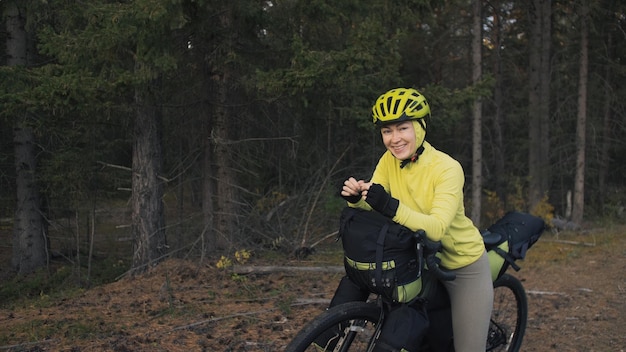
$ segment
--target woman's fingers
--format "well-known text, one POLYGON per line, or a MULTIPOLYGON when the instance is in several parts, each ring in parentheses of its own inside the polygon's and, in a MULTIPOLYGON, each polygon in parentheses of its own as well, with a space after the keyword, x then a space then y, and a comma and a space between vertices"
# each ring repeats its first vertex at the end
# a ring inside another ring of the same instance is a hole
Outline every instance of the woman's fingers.
POLYGON ((353 177, 349 177, 344 183, 343 189, 342 190, 342 194, 347 196, 352 195, 359 195, 361 192, 361 184, 365 183, 361 180, 362 181, 358 181, 353 177))

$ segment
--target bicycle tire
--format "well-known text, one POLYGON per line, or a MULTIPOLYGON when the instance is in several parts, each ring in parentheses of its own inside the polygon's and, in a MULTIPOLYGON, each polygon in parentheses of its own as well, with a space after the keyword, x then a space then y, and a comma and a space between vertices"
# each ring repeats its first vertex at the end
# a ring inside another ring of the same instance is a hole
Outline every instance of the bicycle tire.
MULTIPOLYGON (((337 349, 327 349, 337 351, 365 351, 375 333, 375 329, 380 318, 380 307, 373 303, 359 302, 350 302, 329 309, 309 322, 296 336, 286 348, 286 352, 322 351, 325 349, 314 346, 314 342, 329 330, 342 325, 340 338, 344 338, 350 330, 350 322, 362 320, 367 326, 352 329, 357 336, 353 341, 348 341, 337 349)), ((494 282, 494 302, 486 351, 503 352, 518 352, 522 344, 527 322, 528 312, 526 292, 521 282, 513 276, 504 273, 499 279, 494 282)))
POLYGON ((515 277, 508 274, 504 274, 494 282, 494 302, 488 338, 487 351, 504 352, 518 352, 521 347, 527 323, 528 313, 527 296, 524 288, 521 282, 515 277))
POLYGON ((332 341, 334 347, 326 350, 333 351, 365 351, 375 333, 376 326, 380 318, 380 308, 376 303, 358 302, 348 302, 329 309, 309 322, 294 338, 286 348, 285 352, 325 351, 325 349, 315 345, 315 342, 330 331, 339 332, 339 335, 333 335, 337 338, 332 341), (351 324, 355 322, 364 322, 364 326, 355 327, 351 324), (347 338, 350 334, 353 335, 351 340, 347 338))

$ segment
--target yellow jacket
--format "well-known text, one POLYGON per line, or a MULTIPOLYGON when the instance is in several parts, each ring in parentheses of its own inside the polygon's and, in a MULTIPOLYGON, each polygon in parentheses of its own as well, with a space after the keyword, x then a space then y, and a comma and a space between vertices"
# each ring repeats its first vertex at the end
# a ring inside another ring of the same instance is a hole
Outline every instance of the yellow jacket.
MULTIPOLYGON (((441 265, 448 269, 456 269, 473 263, 483 254, 484 248, 482 237, 473 223, 465 214, 463 199, 464 175, 462 167, 455 159, 431 146, 428 142, 424 142, 424 151, 416 162, 407 164, 404 168, 400 168, 400 162, 388 150, 384 153, 374 171, 371 182, 382 185, 391 196, 399 200, 397 212, 393 220, 415 231, 423 229, 429 238, 436 241, 442 241, 443 249, 441 257, 441 265)), ((353 206, 371 210, 369 205, 362 199, 353 206)))

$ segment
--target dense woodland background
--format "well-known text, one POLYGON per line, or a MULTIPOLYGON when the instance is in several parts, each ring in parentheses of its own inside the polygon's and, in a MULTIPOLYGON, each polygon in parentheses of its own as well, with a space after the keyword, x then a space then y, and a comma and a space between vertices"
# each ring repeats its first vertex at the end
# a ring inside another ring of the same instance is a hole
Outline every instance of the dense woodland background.
POLYGON ((115 258, 123 270, 140 271, 166 257, 217 258, 243 248, 272 248, 288 252, 310 248, 335 231, 338 213, 344 203, 338 196, 339 185, 349 176, 368 178, 384 148, 371 122, 371 105, 378 95, 394 86, 415 87, 428 97, 432 112, 428 139, 437 148, 457 158, 466 169, 466 209, 482 228, 511 208, 533 212, 568 226, 584 226, 586 222, 624 221, 626 158, 626 3, 617 0, 537 1, 320 0, 234 1, 198 0, 94 0, 86 1, 0 0, 2 11, 0 86, 0 210, 2 247, 11 247, 11 262, 0 263, 23 275, 48 265, 50 258, 62 257, 85 269, 90 279, 92 257, 115 258))

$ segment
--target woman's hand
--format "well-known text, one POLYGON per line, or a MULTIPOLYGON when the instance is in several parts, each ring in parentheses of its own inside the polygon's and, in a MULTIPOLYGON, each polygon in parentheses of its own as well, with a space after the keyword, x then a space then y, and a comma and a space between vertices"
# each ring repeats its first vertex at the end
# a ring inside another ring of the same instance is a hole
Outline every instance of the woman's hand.
POLYGON ((380 184, 370 184, 367 191, 364 191, 365 200, 373 209, 382 214, 392 219, 396 214, 399 204, 399 200, 393 197, 388 193, 385 190, 380 184))
POLYGON ((366 184, 363 180, 357 180, 353 177, 351 177, 345 181, 341 191, 341 195, 344 199, 353 204, 358 202, 362 197, 362 193, 366 184))
POLYGON ((363 182, 361 185, 361 195, 363 198, 367 197, 368 192, 371 186, 372 186, 372 182, 363 182))

